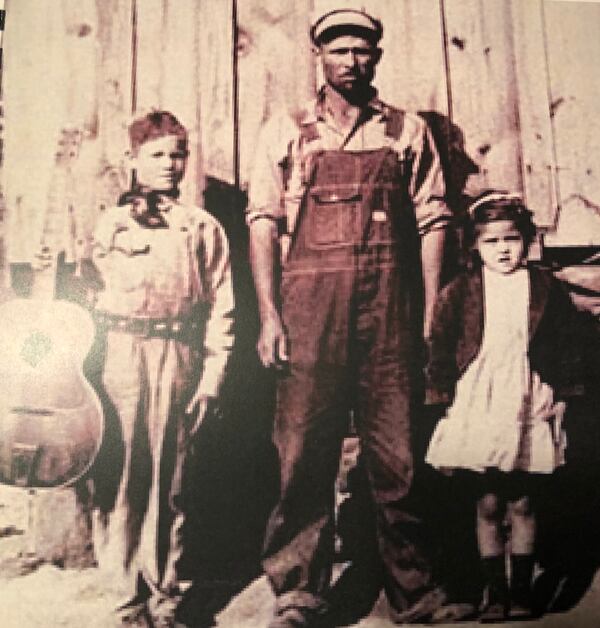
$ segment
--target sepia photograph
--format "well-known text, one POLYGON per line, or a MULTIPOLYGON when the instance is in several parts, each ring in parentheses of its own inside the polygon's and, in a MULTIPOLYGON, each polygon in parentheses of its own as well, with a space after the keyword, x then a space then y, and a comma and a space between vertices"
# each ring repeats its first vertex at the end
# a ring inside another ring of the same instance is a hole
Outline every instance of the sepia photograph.
POLYGON ((301 628, 500 625, 593 628, 600 622, 600 0, 0 0, 0 627, 11 628, 301 628))

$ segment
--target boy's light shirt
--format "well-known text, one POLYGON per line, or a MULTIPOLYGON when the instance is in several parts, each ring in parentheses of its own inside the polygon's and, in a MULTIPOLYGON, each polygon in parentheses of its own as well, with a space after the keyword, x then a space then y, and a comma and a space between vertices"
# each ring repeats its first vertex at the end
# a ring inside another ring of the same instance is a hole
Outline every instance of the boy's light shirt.
POLYGON ((136 317, 184 319, 192 314, 198 303, 207 303, 204 331, 203 372, 194 398, 216 397, 233 343, 233 312, 234 306, 228 242, 224 232, 217 220, 203 209, 174 202, 162 211, 169 228, 150 229, 142 227, 130 216, 128 205, 108 208, 100 219, 94 232, 93 260, 107 286, 97 293, 96 309, 123 316, 136 317))

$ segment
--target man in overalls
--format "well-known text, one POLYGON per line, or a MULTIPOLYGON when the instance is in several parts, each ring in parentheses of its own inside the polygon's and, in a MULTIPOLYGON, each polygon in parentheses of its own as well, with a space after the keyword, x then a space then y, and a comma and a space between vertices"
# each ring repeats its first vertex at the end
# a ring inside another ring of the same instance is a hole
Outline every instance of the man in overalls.
POLYGON ((325 608, 334 554, 334 484, 350 412, 358 431, 377 514, 378 545, 384 569, 386 591, 397 622, 424 620, 443 602, 443 593, 433 585, 428 561, 423 557, 419 520, 405 509, 413 472, 410 431, 410 410, 416 372, 420 369, 418 350, 438 288, 444 233, 450 213, 443 201, 445 190, 437 152, 425 123, 419 118, 384 104, 371 84, 382 51, 377 46, 382 34, 382 23, 362 11, 340 10, 322 15, 312 26, 311 35, 326 81, 316 100, 296 116, 274 116, 263 129, 250 182, 249 225, 252 264, 262 325, 257 347, 263 365, 279 371, 274 436, 281 464, 281 496, 268 524, 263 565, 278 599, 272 627, 316 625, 325 608))

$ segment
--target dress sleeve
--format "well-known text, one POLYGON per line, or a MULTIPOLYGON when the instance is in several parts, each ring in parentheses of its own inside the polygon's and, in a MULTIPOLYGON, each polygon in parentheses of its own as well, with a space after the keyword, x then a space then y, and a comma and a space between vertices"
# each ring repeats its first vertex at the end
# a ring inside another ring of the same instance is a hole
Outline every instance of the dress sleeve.
POLYGON ((221 226, 215 223, 205 226, 201 238, 198 254, 208 309, 204 334, 202 372, 198 387, 200 395, 208 397, 216 397, 224 377, 226 367, 233 345, 233 325, 234 303, 229 248, 226 236, 221 226))
POLYGON ((439 404, 448 404, 452 401, 451 396, 458 377, 458 370, 456 358, 459 318, 458 308, 462 281, 459 277, 444 288, 439 295, 434 306, 431 333, 427 341, 428 356, 425 370, 426 396, 425 400, 428 405, 439 404))

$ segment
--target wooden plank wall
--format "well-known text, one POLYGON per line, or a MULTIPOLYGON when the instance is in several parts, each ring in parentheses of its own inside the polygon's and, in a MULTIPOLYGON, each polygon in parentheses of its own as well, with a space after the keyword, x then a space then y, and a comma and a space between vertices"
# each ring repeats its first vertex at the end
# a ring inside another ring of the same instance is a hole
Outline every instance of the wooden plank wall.
MULTIPOLYGON (((295 110, 313 94, 319 80, 307 33, 313 14, 340 4, 330 0, 7 0, 4 79, 6 119, 4 189, 9 215, 8 255, 12 261, 27 261, 35 251, 54 170, 56 143, 63 127, 81 128, 82 142, 70 192, 80 242, 84 241, 102 207, 112 202, 127 182, 125 127, 131 111, 163 106, 174 111, 191 130, 191 158, 183 196, 200 203, 205 174, 225 182, 246 185, 259 127, 268 116, 280 109, 295 110), (239 26, 234 37, 234 12, 239 26)), ((456 206, 485 186, 496 186, 523 191, 540 225, 554 233, 559 208, 563 208, 557 238, 562 243, 599 242, 600 168, 600 130, 595 115, 600 92, 598 27, 600 23, 600 4, 544 0, 344 0, 344 6, 363 7, 380 17, 384 24, 383 55, 376 80, 384 100, 421 112, 432 125, 447 169, 451 202, 456 206)))
POLYGON ((310 48, 308 34, 311 0, 238 0, 238 49, 240 169, 240 180, 243 185, 247 182, 260 126, 269 116, 281 111, 295 112, 314 94, 315 84, 314 64, 310 48))
POLYGON ((598 114, 600 99, 600 40, 597 35, 600 28, 600 4, 578 4, 577 11, 573 11, 573 4, 562 2, 544 2, 542 8, 547 49, 550 109, 555 144, 557 185, 562 210, 559 217, 557 232, 546 239, 553 244, 600 244, 600 121, 598 114))
POLYGON ((139 112, 157 108, 170 108, 190 130, 190 159, 182 196, 190 202, 200 203, 205 174, 232 183, 234 179, 233 86, 233 27, 231 2, 204 0, 42 0, 7 0, 8 23, 4 72, 7 124, 3 186, 8 208, 7 257, 9 262, 29 262, 38 250, 45 212, 56 175, 56 156, 62 129, 80 129, 82 142, 70 175, 69 198, 57 201, 73 208, 77 243, 83 248, 100 210, 113 202, 128 183, 126 127, 134 109, 139 112))

